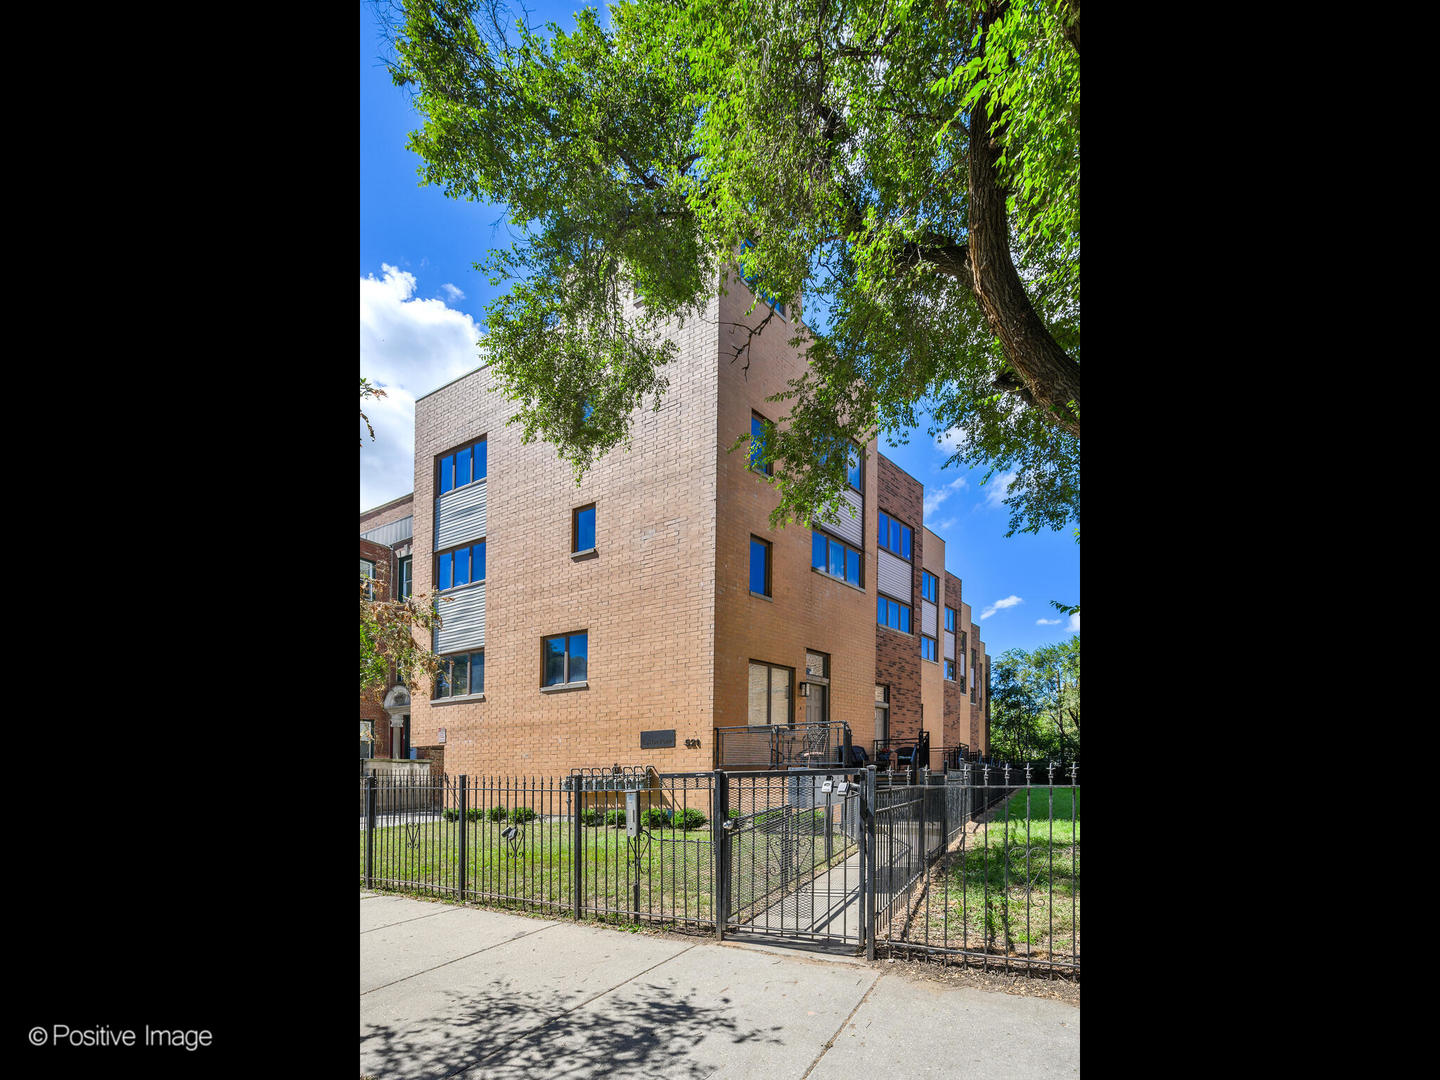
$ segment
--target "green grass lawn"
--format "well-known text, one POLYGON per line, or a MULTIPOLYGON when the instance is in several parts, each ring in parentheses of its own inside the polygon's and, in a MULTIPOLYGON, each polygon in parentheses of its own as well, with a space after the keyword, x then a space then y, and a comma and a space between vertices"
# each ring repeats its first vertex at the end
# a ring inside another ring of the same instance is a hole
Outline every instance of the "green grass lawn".
MULTIPOLYGON (((651 918, 713 922, 713 869, 711 835, 709 824, 693 830, 653 829, 639 843, 639 868, 623 827, 585 827, 581 829, 582 904, 588 912, 624 914, 634 910, 637 881, 640 913, 651 918)), ((466 823, 466 900, 572 911, 574 825, 567 819, 533 821, 521 827, 517 846, 502 835, 507 824, 483 821, 466 823)), ((437 821, 375 829, 375 887, 452 896, 459 883, 460 822, 437 821)), ((732 911, 765 904, 767 890, 824 869, 827 852, 822 821, 792 834, 786 844, 764 833, 746 832, 731 841, 735 867, 732 911)), ((847 837, 832 830, 830 863, 841 862, 849 850, 847 837)), ((365 833, 360 834, 361 881, 364 877, 365 833)))
POLYGON ((1053 792, 1053 811, 1048 788, 1018 791, 981 830, 966 840, 963 851, 949 852, 931 872, 929 888, 908 931, 907 940, 1018 954, 1067 960, 1079 954, 1079 823, 1078 790, 1056 787, 1053 792))

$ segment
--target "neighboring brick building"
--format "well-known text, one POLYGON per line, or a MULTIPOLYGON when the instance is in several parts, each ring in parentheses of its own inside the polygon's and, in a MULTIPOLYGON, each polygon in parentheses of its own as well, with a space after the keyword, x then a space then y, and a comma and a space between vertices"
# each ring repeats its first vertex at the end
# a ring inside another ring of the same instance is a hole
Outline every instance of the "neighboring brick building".
POLYGON ((746 287, 737 284, 673 335, 680 352, 665 370, 670 386, 660 409, 637 414, 630 447, 614 450, 594 465, 579 482, 546 442, 524 445, 488 368, 483 366, 416 400, 413 546, 414 590, 443 596, 434 648, 452 662, 434 694, 414 693, 409 743, 445 746, 445 769, 452 774, 564 775, 570 768, 649 763, 664 771, 713 768, 715 727, 844 720, 867 751, 876 737, 914 738, 925 724, 934 747, 950 746, 953 731, 974 751, 986 747, 955 680, 945 680, 939 647, 956 648, 938 609, 958 602, 959 581, 944 573, 944 542, 923 527, 923 486, 869 446, 855 456, 844 500, 857 514, 832 525, 771 530, 768 519, 780 496, 732 445, 759 420, 781 421, 770 398, 804 370, 805 359, 787 344, 792 328, 777 321, 751 344, 749 362, 732 360, 734 326, 759 322, 746 287), (921 619, 938 653, 922 663, 921 619))
MULTIPOLYGON (((360 514, 360 574, 375 577, 374 596, 379 599, 389 598, 396 589, 401 597, 413 593, 413 565, 412 542, 413 497, 412 493, 360 514)), ((360 757, 407 757, 410 745, 408 726, 391 731, 389 715, 382 705, 384 693, 372 699, 360 698, 361 740, 360 757), (367 741, 362 735, 368 731, 373 741, 367 741)), ((395 673, 392 667, 388 691, 395 686, 395 673)))

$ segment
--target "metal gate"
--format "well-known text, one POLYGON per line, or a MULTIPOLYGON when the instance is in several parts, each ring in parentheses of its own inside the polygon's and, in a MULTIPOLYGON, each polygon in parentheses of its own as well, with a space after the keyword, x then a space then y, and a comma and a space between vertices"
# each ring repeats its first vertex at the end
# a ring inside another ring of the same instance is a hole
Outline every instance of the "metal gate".
POLYGON ((717 931, 719 936, 754 933, 827 944, 859 946, 864 940, 867 867, 864 860, 862 788, 851 775, 827 769, 792 768, 786 771, 716 772, 717 818, 717 931))

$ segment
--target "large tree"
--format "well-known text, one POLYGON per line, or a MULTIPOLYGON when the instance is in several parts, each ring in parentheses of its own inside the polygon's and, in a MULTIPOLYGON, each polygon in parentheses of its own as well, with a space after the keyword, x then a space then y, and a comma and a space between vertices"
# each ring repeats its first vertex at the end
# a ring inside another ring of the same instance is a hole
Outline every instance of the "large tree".
POLYGON ((1044 645, 1032 651, 1012 648, 999 656, 992 667, 990 692, 991 728, 990 750, 993 756, 1012 761, 1078 761, 1080 746, 1080 637, 1078 633, 1062 642, 1044 645))
MULTIPOLYGON (((669 322, 697 317, 737 268, 769 299, 804 304, 807 326, 792 340, 809 353, 809 370, 785 392, 787 420, 764 446, 783 496, 775 521, 833 514, 844 483, 844 457, 834 447, 913 427, 930 411, 934 431, 960 429, 954 462, 1017 472, 1010 489, 1011 529, 1058 528, 1079 516, 1079 3, 1071 0, 633 0, 612 5, 608 29, 587 8, 570 31, 512 26, 500 0, 396 0, 389 24, 397 83, 412 85, 425 126, 410 137, 425 180, 458 197, 503 203, 520 235, 513 249, 492 253, 483 266, 510 289, 487 307, 489 357, 527 438, 544 438, 580 472, 625 438, 636 407, 660 404, 675 346, 663 331, 669 322)), ((760 333, 785 333, 783 322, 757 316, 760 333)), ((749 334, 742 334, 733 362, 748 363, 749 334)))

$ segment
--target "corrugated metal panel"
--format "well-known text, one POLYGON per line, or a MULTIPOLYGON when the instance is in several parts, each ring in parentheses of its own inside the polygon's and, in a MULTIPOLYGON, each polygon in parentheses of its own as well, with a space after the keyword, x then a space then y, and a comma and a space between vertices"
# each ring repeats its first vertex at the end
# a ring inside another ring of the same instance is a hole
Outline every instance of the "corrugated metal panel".
POLYGON ((435 516, 435 551, 486 537, 488 480, 450 491, 436 499, 435 516))
POLYGON ((401 541, 413 538, 413 515, 359 534, 362 538, 374 541, 388 546, 393 546, 401 541))
POLYGON ((439 606, 443 627, 435 633, 434 652, 445 653, 481 648, 485 642, 485 597, 486 585, 482 583, 454 594, 454 599, 447 602, 441 599, 439 606))
POLYGON ((913 592, 913 581, 911 563, 901 559, 882 549, 878 554, 878 564, 877 583, 879 591, 907 604, 911 604, 913 592))
POLYGON ((943 634, 944 639, 943 646, 944 651, 943 654, 944 658, 954 660, 955 658, 955 636, 953 632, 947 631, 943 634))
POLYGON ((829 526, 838 536, 859 548, 863 548, 863 515, 864 509, 863 496, 848 487, 842 495, 842 505, 838 511, 839 523, 829 526), (853 519, 850 515, 850 509, 854 510, 856 515, 853 519))
POLYGON ((922 600, 921 609, 921 633, 934 638, 937 633, 937 606, 929 602, 922 600))

